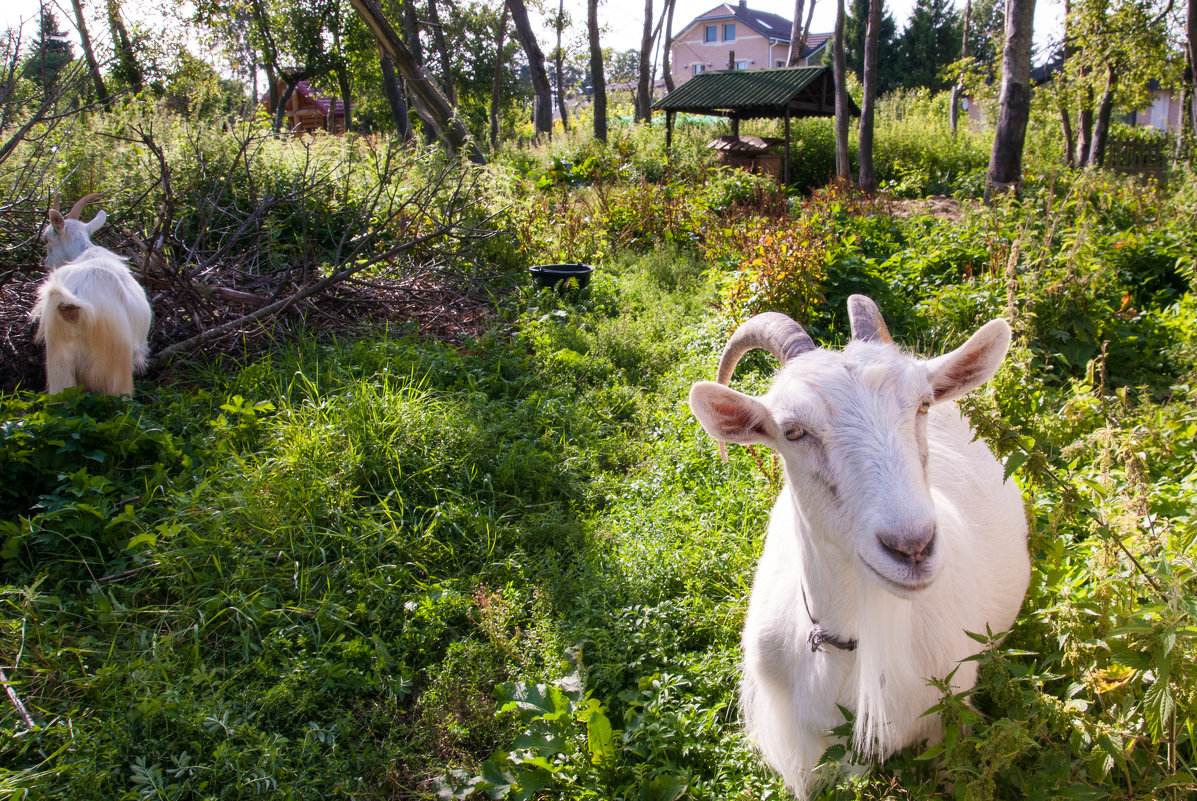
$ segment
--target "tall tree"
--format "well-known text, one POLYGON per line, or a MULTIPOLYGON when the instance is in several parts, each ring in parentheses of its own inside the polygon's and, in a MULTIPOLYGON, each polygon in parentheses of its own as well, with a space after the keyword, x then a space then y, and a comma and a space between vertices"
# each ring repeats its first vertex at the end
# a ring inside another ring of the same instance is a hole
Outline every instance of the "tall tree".
POLYGON ((871 0, 865 43, 863 92, 859 133, 859 183, 862 191, 872 193, 878 188, 874 170, 873 155, 874 127, 874 109, 877 92, 877 62, 883 0, 871 0))
MULTIPOLYGON (((950 129, 953 135, 957 133, 959 107, 964 88, 962 75, 952 86, 950 101, 949 119, 950 129)), ((966 0, 965 10, 962 20, 962 29, 960 60, 964 63, 969 57, 969 32, 972 6, 970 0, 966 0)))
POLYGON ((651 54, 654 40, 653 31, 653 0, 645 0, 644 11, 644 16, 638 62, 638 78, 634 118, 638 122, 642 121, 647 122, 651 121, 652 107, 652 85, 651 54))
POLYGON ((122 16, 120 0, 107 0, 107 15, 117 62, 115 73, 122 83, 136 92, 140 92, 144 82, 144 70, 138 60, 132 39, 129 35, 122 16))
POLYGON ((501 97, 505 42, 509 19, 509 10, 505 3, 502 12, 496 25, 494 38, 495 42, 495 64, 489 113, 489 139, 492 152, 497 148, 499 129, 499 116, 501 97))
MULTIPOLYGON (((883 5, 878 32, 878 52, 876 84, 878 97, 898 87, 901 78, 901 72, 895 38, 896 24, 891 14, 883 5)), ((847 67, 863 82, 865 45, 868 22, 871 11, 871 0, 851 0, 848 14, 845 19, 845 55, 847 67)))
POLYGON ((1197 0, 1188 0, 1186 10, 1185 43, 1187 86, 1189 98, 1188 113, 1190 130, 1197 131, 1197 0))
POLYGON ((552 130, 552 90, 545 67, 545 60, 532 28, 526 6, 522 0, 506 0, 517 35, 529 63, 529 69, 535 95, 534 110, 534 129, 538 137, 542 134, 551 138, 552 130))
POLYGON ((590 54, 590 77, 593 95, 594 134, 596 139, 606 142, 608 133, 607 128, 607 103, 603 53, 600 40, 600 31, 597 12, 598 0, 587 0, 587 24, 590 54))
POLYGON ((838 0, 833 39, 833 68, 835 95, 835 143, 837 176, 846 182, 851 180, 851 171, 848 145, 850 102, 847 86, 846 63, 844 44, 844 25, 845 17, 843 0, 838 0))
POLYGON ((57 75, 74 59, 73 48, 56 15, 44 6, 39 21, 38 31, 30 46, 30 56, 26 61, 22 71, 25 78, 35 81, 46 91, 56 83, 57 75))
POLYGON ((799 66, 805 50, 806 42, 808 38, 815 8, 816 0, 810 0, 806 15, 805 23, 803 23, 804 7, 806 0, 795 0, 795 7, 791 30, 791 34, 786 63, 790 67, 799 66))
POLYGON ((380 46, 380 68, 382 73, 384 92, 387 98, 398 137, 402 142, 410 142, 413 138, 408 110, 403 94, 403 90, 396 72, 393 61, 380 46))
POLYGON ((457 152, 465 152, 475 163, 486 163, 482 153, 470 139, 468 131, 444 96, 424 70, 417 65, 410 51, 387 20, 377 0, 348 0, 354 9, 369 28, 380 46, 393 61, 396 67, 404 77, 416 101, 423 109, 423 116, 450 150, 457 152))
POLYGON ((564 6, 564 0, 559 0, 558 9, 553 21, 556 34, 556 46, 554 50, 555 80, 556 86, 557 102, 564 132, 569 130, 568 111, 566 101, 566 94, 564 66, 563 32, 568 22, 564 6))
POLYGON ((433 42, 439 57, 442 76, 442 88, 447 99, 452 106, 457 106, 458 102, 456 91, 454 86, 452 64, 444 30, 440 18, 437 7, 437 0, 428 0, 429 23, 432 30, 433 42))
POLYGON ((673 39, 672 29, 676 0, 665 0, 666 8, 666 22, 665 26, 662 69, 667 93, 671 93, 676 88, 672 73, 671 50, 673 39))
POLYGON ((1181 80, 1181 70, 1173 57, 1169 28, 1175 0, 1072 0, 1068 23, 1069 56, 1064 66, 1067 86, 1072 90, 1079 105, 1076 135, 1077 166, 1101 166, 1114 106, 1132 110, 1150 105, 1151 99, 1146 87, 1152 79, 1167 85, 1176 85, 1181 80))
POLYGON ((960 40, 958 16, 950 4, 952 0, 916 0, 911 17, 898 42, 903 75, 902 85, 908 88, 925 87, 937 91, 947 88, 947 82, 940 76, 943 68, 956 61, 960 40))
POLYGON ((997 192, 1020 188, 1022 173, 1022 158, 1030 107, 1030 68, 1035 0, 1006 0, 1006 39, 1002 62, 1002 85, 994 144, 988 169, 985 194, 987 199, 992 199, 997 192))
POLYGON ((82 0, 72 0, 72 5, 80 38, 80 42, 98 98, 102 102, 107 102, 108 94, 92 44, 82 5, 82 0))

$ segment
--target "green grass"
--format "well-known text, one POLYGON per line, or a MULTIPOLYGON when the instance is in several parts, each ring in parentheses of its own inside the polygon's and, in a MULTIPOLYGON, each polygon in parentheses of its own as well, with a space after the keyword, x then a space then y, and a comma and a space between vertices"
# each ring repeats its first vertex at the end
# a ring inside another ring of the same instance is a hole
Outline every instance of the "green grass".
MULTIPOLYGON (((959 342, 987 317, 1008 313, 1020 338, 999 377, 967 404, 978 427, 1017 473, 1033 518, 1034 578, 1023 616, 1003 644, 984 658, 973 706, 945 698, 948 741, 925 759, 912 747, 866 778, 845 778, 827 797, 884 798, 895 781, 916 798, 1183 797, 1192 790, 1197 576, 1191 501, 1197 458, 1192 388, 1197 320, 1192 294, 1191 181, 1168 196, 1084 176, 1031 186, 1024 202, 968 212, 963 223, 875 218, 843 196, 807 203, 804 220, 757 220, 741 207, 720 227, 696 225, 708 196, 736 193, 735 180, 696 178, 643 199, 617 185, 585 241, 604 259, 589 289, 563 298, 522 288, 508 299, 496 331, 456 348, 409 336, 281 341, 264 357, 192 367, 124 402, 78 394, 0 398, 0 663, 36 726, 31 732, 10 701, 0 706, 0 796, 54 799, 408 798, 507 792, 507 798, 711 799, 784 797, 784 789, 745 745, 737 724, 738 637, 770 503, 778 488, 767 453, 734 448, 726 465, 684 406, 690 383, 710 377, 733 320, 759 310, 760 294, 731 292, 766 268, 784 282, 776 297, 806 299, 808 328, 830 345, 844 340, 843 298, 855 290, 875 295, 899 340, 933 354, 959 342), (805 271, 757 255, 793 230, 820 243, 805 271)), ((556 215, 594 203, 597 188, 552 186, 507 198, 523 233, 500 245, 531 260, 550 252, 556 215)), ((737 373, 737 387, 762 392, 771 366, 757 353, 737 373)))

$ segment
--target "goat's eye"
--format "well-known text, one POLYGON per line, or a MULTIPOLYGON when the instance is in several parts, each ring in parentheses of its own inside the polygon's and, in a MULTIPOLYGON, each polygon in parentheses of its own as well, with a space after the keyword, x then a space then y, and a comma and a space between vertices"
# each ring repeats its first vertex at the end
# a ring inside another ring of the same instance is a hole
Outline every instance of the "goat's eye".
POLYGON ((790 424, 784 427, 783 432, 786 439, 790 441, 795 441, 801 439, 806 433, 802 427, 796 424, 790 424))
POLYGON ((931 398, 923 398, 920 403, 918 410, 918 414, 927 414, 932 404, 931 398))

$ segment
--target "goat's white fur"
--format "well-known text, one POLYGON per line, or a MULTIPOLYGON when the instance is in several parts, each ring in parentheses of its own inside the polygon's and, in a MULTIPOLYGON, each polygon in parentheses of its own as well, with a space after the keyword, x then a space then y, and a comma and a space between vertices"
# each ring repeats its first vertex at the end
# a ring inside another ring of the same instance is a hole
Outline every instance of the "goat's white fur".
POLYGON ((1005 321, 991 321, 958 350, 927 362, 904 354, 891 342, 877 311, 875 321, 860 321, 867 340, 854 339, 841 353, 813 348, 790 360, 778 373, 769 392, 758 399, 709 381, 693 385, 689 406, 706 431, 718 440, 770 446, 783 457, 786 481, 773 509, 743 631, 742 712, 750 738, 800 799, 808 793, 817 761, 833 741, 828 731, 844 722, 838 704, 854 712, 854 746, 858 756, 884 756, 912 743, 941 736, 938 716, 922 716, 941 696, 927 680, 948 678, 957 693, 976 684, 976 662, 961 662, 983 648, 965 632, 1007 631, 1019 611, 1029 579, 1025 513, 1019 491, 986 445, 978 440, 951 401, 984 383, 998 370, 1011 337, 1005 321), (916 563, 892 557, 878 537, 933 531, 933 544, 916 563), (808 645, 813 616, 820 626, 843 640, 856 639, 855 652, 808 645), (796 424, 805 432, 795 442, 785 437, 796 424))
POLYGON ((29 317, 38 323, 36 341, 45 343, 48 391, 53 394, 78 384, 87 390, 118 395, 133 395, 133 373, 145 367, 152 312, 145 291, 134 278, 124 258, 91 242, 91 235, 107 220, 102 210, 87 224, 77 218, 83 200, 64 218, 54 207, 42 236, 47 246, 46 266, 51 271, 38 289, 38 299, 29 317))

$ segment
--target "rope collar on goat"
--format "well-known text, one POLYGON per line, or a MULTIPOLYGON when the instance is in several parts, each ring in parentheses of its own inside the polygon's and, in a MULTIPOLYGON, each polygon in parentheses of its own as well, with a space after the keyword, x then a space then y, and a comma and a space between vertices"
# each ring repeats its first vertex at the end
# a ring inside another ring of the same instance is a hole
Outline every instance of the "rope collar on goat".
POLYGON ((858 642, 854 639, 846 641, 824 629, 814 617, 810 610, 804 582, 800 584, 805 609, 812 626, 807 638, 813 652, 819 651, 822 645, 827 644, 843 651, 854 651, 858 642))

